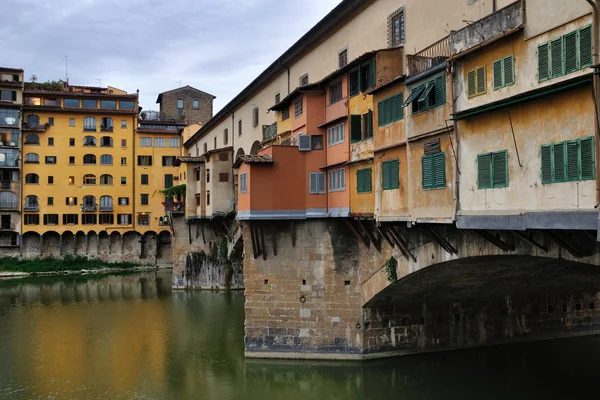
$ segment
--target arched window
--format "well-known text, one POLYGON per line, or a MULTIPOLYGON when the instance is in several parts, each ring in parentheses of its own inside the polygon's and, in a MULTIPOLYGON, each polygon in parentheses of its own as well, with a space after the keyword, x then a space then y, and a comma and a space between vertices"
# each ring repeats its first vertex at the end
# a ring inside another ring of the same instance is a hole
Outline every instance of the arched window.
POLYGON ((112 185, 113 183, 113 179, 112 175, 104 174, 106 175, 101 175, 100 180, 100 184, 103 185, 112 185))
POLYGON ((113 158, 111 155, 105 154, 106 155, 101 155, 100 160, 100 164, 103 165, 112 165, 113 163, 113 158))
POLYGON ((102 196, 100 199, 100 211, 113 211, 113 198, 110 196, 102 196))
POLYGON ((26 175, 25 183, 28 184, 39 184, 39 175, 34 173, 30 173, 26 175))
POLYGON ((30 195, 25 197, 25 211, 37 211, 39 208, 39 204, 38 197, 34 195, 30 195))
POLYGON ((85 136, 83 140, 83 146, 96 146, 96 144, 97 142, 95 137, 89 136, 85 136))
POLYGON ((96 176, 92 174, 85 174, 83 178, 83 185, 96 185, 96 176))
POLYGON ((96 131, 96 119, 93 117, 86 117, 84 120, 84 131, 96 131))
POLYGON ((1 192, 0 193, 0 209, 13 209, 18 207, 18 198, 16 194, 16 193, 8 191, 3 191, 1 192))
POLYGON ((83 211, 95 211, 96 209, 96 200, 95 196, 88 195, 83 198, 82 212, 83 211))
POLYGON ((107 117, 103 117, 101 120, 101 131, 106 132, 112 132, 113 130, 113 122, 112 118, 107 117))
POLYGON ((83 164, 96 164, 96 156, 92 154, 85 154, 83 158, 83 164))
POLYGON ((25 163, 39 163, 39 155, 35 153, 27 153, 25 157, 25 163))
POLYGON ((31 126, 39 126, 40 122, 40 120, 39 116, 35 115, 28 115, 26 119, 27 124, 28 124, 31 126))
POLYGON ((107 136, 103 137, 102 137, 100 141, 100 146, 103 147, 113 147, 113 139, 110 137, 105 137, 107 136))
POLYGON ((39 136, 35 134, 30 134, 26 136, 25 140, 25 144, 28 145, 39 145, 40 143, 39 136))

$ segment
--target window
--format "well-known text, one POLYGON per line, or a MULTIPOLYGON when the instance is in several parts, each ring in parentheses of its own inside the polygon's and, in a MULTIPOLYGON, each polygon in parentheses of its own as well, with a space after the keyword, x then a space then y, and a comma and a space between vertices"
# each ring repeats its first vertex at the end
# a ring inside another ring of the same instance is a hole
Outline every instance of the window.
POLYGON ((141 205, 148 205, 149 203, 149 195, 147 194, 141 194, 141 205))
POLYGON ((446 188, 445 154, 444 152, 422 156, 422 187, 424 190, 446 188))
POLYGON ((207 203, 206 201, 207 206, 211 205, 210 204, 210 191, 207 191, 206 194, 207 203))
POLYGON ((349 76, 350 96, 352 97, 357 95, 360 91, 360 76, 359 69, 354 69, 356 70, 350 71, 349 76))
POLYGON ((43 217, 43 224, 46 225, 58 225, 58 214, 44 214, 43 217))
POLYGON ((139 213, 137 219, 137 224, 141 226, 149 226, 150 224, 150 215, 146 213, 139 213))
POLYGON ((38 197, 34 195, 30 195, 25 197, 25 211, 38 211, 39 209, 39 204, 38 197))
POLYGON ((152 156, 138 155, 138 166, 152 166, 152 156))
POLYGON ((100 184, 103 185, 113 185, 113 179, 112 175, 106 174, 100 176, 100 184))
POLYGON ((372 171, 371 167, 366 169, 361 169, 356 171, 357 182, 356 184, 357 189, 357 193, 368 193, 372 191, 372 171))
POLYGON ((361 115, 351 115, 350 118, 350 130, 351 142, 353 143, 360 142, 362 139, 362 120, 361 115))
POLYGON ((122 129, 127 128, 127 120, 122 120, 121 123, 121 127, 122 129))
POLYGON ((242 121, 241 118, 238 122, 238 136, 242 136, 242 121))
POLYGON ((206 183, 210 183, 210 177, 211 177, 210 173, 210 169, 206 169, 206 183))
POLYGON ((164 138, 154 138, 154 146, 157 147, 166 147, 166 139, 164 138))
POLYGON ((579 139, 560 142, 541 146, 541 169, 542 183, 546 184, 550 183, 591 180, 595 179, 595 170, 594 137, 588 137, 579 139))
POLYGON ((168 141, 168 147, 177 148, 181 147, 180 146, 180 138, 169 138, 168 141))
POLYGON ((152 145, 152 138, 148 137, 141 137, 140 140, 140 147, 151 147, 152 145))
POLYGON ((480 154, 477 157, 478 187, 480 189, 486 189, 506 187, 508 186, 508 153, 506 149, 502 151, 480 154))
POLYGON ((121 166, 126 166, 127 164, 127 158, 125 157, 121 157, 121 166))
POLYGON ((69 138, 69 146, 75 146, 75 138, 69 138))
POLYGON ((100 218, 99 223, 102 225, 113 225, 114 223, 114 214, 100 214, 100 218))
POLYGON ((103 147, 113 147, 113 139, 110 137, 102 137, 100 141, 100 146, 103 147))
POLYGON ((303 112, 303 100, 301 96, 300 98, 296 99, 294 103, 294 111, 295 117, 299 117, 303 112))
POLYGON ((328 128, 327 132, 328 142, 328 146, 331 146, 344 142, 344 124, 342 123, 329 128, 328 128))
POLYGON ((217 138, 216 136, 213 138, 214 144, 213 148, 216 150, 217 148, 217 138))
POLYGON ((478 67, 472 70, 467 73, 467 93, 469 98, 480 95, 486 93, 486 72, 485 67, 478 67))
POLYGON ((329 172, 329 192, 341 191, 345 190, 345 169, 334 170, 329 172))
POLYGON ((83 178, 83 185, 96 185, 97 180, 95 175, 91 174, 85 174, 83 178))
POLYGON ((281 110, 281 116, 283 121, 289 119, 290 113, 289 105, 281 110))
POLYGON ((96 164, 96 156, 92 154, 85 154, 83 158, 83 164, 96 164))
POLYGON ((96 211, 96 200, 95 196, 87 195, 89 196, 84 196, 83 201, 82 207, 82 211, 96 211))
POLYGON ((113 132, 113 127, 114 127, 112 118, 107 117, 103 117, 102 119, 101 117, 101 131, 104 132, 113 132))
POLYGON ((87 146, 92 147, 96 146, 96 138, 92 136, 85 136, 83 140, 83 146, 87 146))
POLYGON ((79 108, 80 104, 80 103, 79 99, 75 99, 65 98, 63 101, 64 107, 67 108, 79 108))
POLYGON ((127 140, 125 139, 121 139, 121 147, 127 147, 127 140))
POLYGON ((514 59, 513 55, 511 55, 492 62, 493 76, 493 88, 498 89, 514 84, 515 80, 514 73, 514 59))
POLYGON ((85 108, 97 108, 97 100, 91 99, 83 99, 82 102, 82 107, 85 108))
POLYGON ((113 211, 114 208, 113 203, 113 199, 111 196, 105 195, 100 197, 100 212, 108 212, 113 211))
POLYGON ((28 184, 39 184, 39 175, 34 173, 30 173, 26 175, 25 183, 28 184))
POLYGON ((75 184, 75 180, 74 176, 69 176, 68 179, 68 183, 69 185, 73 185, 75 184))
POLYGON ((28 145, 40 145, 39 136, 35 134, 30 134, 26 136, 25 140, 25 144, 28 145))
POLYGON ((382 163, 382 186, 383 190, 393 190, 399 188, 399 159, 394 160, 386 161, 382 163))
POLYGON ((17 100, 17 93, 16 91, 4 90, 0 90, 0 100, 5 101, 9 101, 13 102, 17 100))
POLYGON ((48 123, 50 126, 54 126, 54 117, 49 117, 48 119, 48 123))
POLYGON ((201 198, 200 194, 195 194, 195 202, 197 207, 201 205, 201 198))
POLYGON ((388 33, 389 43, 390 47, 395 47, 400 45, 405 42, 405 19, 404 10, 400 9, 388 17, 388 33))
POLYGON ((18 198, 16 193, 7 191, 3 191, 1 192, 0 193, 0 208, 5 209, 14 209, 18 208, 18 198))
POLYGON ((321 135, 310 135, 311 141, 311 149, 314 150, 323 150, 323 136, 321 135))
POLYGON ((310 183, 309 192, 311 194, 322 194, 326 193, 325 180, 325 173, 318 172, 320 173, 310 173, 309 176, 310 183))
POLYGON ((133 101, 119 101, 119 109, 123 109, 132 110, 135 108, 135 102, 133 101))
POLYGON ((82 214, 82 224, 85 225, 96 225, 97 223, 97 214, 82 214))
POLYGON ((54 138, 50 137, 48 139, 48 146, 54 146, 54 138))
POLYGON ((248 190, 247 183, 247 173, 242 173, 240 176, 240 193, 247 193, 247 188, 248 190))
POLYGON ((275 96, 275 104, 276 104, 280 103, 281 99, 281 94, 279 93, 278 92, 275 96))
POLYGON ((100 100, 100 108, 103 109, 116 109, 116 101, 112 100, 100 100))
POLYGON ((93 117, 88 117, 84 118, 84 131, 96 131, 96 119, 93 117))
POLYGON ((49 206, 53 206, 54 204, 54 197, 48 197, 47 200, 47 205, 49 206))
POLYGON ((182 99, 178 99, 177 102, 177 109, 183 109, 184 107, 184 100, 182 99))
POLYGON ((257 127, 259 123, 259 111, 258 107, 255 107, 253 110, 253 114, 252 112, 253 117, 252 121, 253 127, 257 127))
POLYGON ((339 81, 329 86, 328 92, 329 94, 329 103, 330 105, 338 102, 342 99, 342 81, 339 81))
POLYGON ((117 220, 119 225, 130 225, 132 220, 132 215, 130 214, 118 214, 117 216, 117 220))
POLYGON ((54 177, 52 176, 48 176, 47 179, 48 184, 50 185, 54 184, 54 177))
POLYGON ((39 225, 39 215, 37 214, 25 214, 24 217, 24 225, 39 225))
MULTIPOLYGON (((31 126, 39 126, 40 124, 40 120, 39 116, 35 115, 28 115, 26 119, 27 124, 28 124, 31 126)), ((17 115, 18 117, 18 114, 17 115)))
POLYGON ((69 121, 69 125, 70 127, 74 127, 76 126, 75 119, 76 118, 70 118, 69 121))
POLYGON ((63 214, 63 225, 77 225, 78 223, 78 214, 63 214))
POLYGON ((197 99, 193 99, 193 110, 199 110, 200 108, 199 100, 197 99))
POLYGON ((544 44, 538 46, 538 79, 540 82, 571 73, 592 65, 592 27, 589 25, 585 27, 567 34, 561 37, 544 44))
POLYGON ((75 165, 75 157, 73 156, 69 156, 69 165, 75 165))
POLYGON ((148 185, 149 183, 149 175, 145 174, 142 174, 141 177, 141 184, 144 185, 148 185))
POLYGON ((223 141, 224 145, 228 145, 228 129, 224 129, 223 134, 223 141))
POLYGON ((164 177, 164 189, 169 188, 173 186, 173 174, 165 174, 164 177))
POLYGON ((370 109, 367 113, 363 114, 362 118, 363 124, 363 131, 364 137, 365 139, 372 138, 373 136, 373 113, 370 109))
POLYGON ((338 68, 342 68, 346 66, 348 63, 348 51, 349 50, 345 49, 338 53, 338 68))
POLYGON ((204 143, 203 146, 203 151, 205 155, 208 151, 208 147, 207 143, 204 143))
POLYGON ((127 178, 125 177, 121 177, 121 185, 126 185, 127 183, 127 178))
POLYGON ((129 198, 127 197, 119 197, 118 200, 118 204, 121 206, 128 206, 129 204, 129 198))
POLYGON ((412 106, 412 113, 414 114, 434 108, 445 104, 446 100, 445 74, 440 75, 429 80, 429 81, 414 88, 411 95, 405 104, 407 106, 409 102, 408 100, 411 100, 412 106))
POLYGON ((229 182, 229 175, 226 171, 225 173, 219 173, 219 182, 229 182))
POLYGON ((387 98, 378 102, 378 126, 384 126, 393 122, 398 121, 403 119, 403 95, 404 94, 400 93, 393 96, 387 98))
POLYGON ((367 63, 363 64, 360 68, 360 90, 364 92, 376 85, 376 72, 375 57, 367 63))
POLYGON ((200 181, 201 176, 200 171, 201 170, 197 169, 195 171, 196 181, 200 181))
POLYGON ((55 156, 45 156, 45 163, 48 164, 56 164, 57 160, 57 157, 55 156))
POLYGON ((303 74, 299 79, 299 86, 305 86, 309 84, 309 78, 308 74, 303 74))
POLYGON ((177 159, 177 157, 175 156, 163 156, 162 159, 162 166, 175 166, 177 159))
POLYGON ((35 153, 27 153, 25 157, 25 163, 39 163, 39 155, 35 153))
POLYGON ((21 119, 19 110, 13 109, 0 108, 0 125, 4 125, 13 127, 17 127, 21 119))

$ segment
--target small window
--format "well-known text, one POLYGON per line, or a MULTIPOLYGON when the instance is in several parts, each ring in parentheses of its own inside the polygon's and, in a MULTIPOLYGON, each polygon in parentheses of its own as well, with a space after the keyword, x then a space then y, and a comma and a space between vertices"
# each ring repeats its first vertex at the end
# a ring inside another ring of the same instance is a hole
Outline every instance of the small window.
POLYGON ((69 165, 75 165, 75 156, 69 156, 69 165))
POLYGON ((206 194, 206 200, 207 198, 206 203, 208 207, 211 203, 210 191, 207 191, 206 194))
POLYGON ((180 146, 180 138, 169 138, 168 141, 168 147, 175 148, 179 148, 180 146))
POLYGON ((346 66, 348 63, 348 53, 347 49, 343 49, 338 55, 338 68, 342 68, 346 66))
POLYGON ((45 156, 45 163, 48 164, 56 164, 57 160, 57 157, 55 156, 45 156))
POLYGON ((588 137, 579 139, 560 142, 541 146, 541 169, 542 183, 546 184, 571 181, 582 181, 595 179, 595 164, 594 137, 588 137))
POLYGON ((213 139, 213 147, 216 151, 217 147, 217 139, 216 135, 213 139))
POLYGON ((247 193, 248 188, 247 185, 247 173, 242 173, 240 176, 240 193, 247 193))
POLYGON ((483 154, 479 154, 477 157, 478 185, 478 189, 488 189, 506 187, 508 186, 508 152, 505 150, 501 151, 483 154))
POLYGON ((96 225, 97 223, 97 214, 82 214, 82 224, 85 225, 96 225))
POLYGON ((344 191, 345 189, 345 169, 334 170, 329 172, 329 192, 344 191))
POLYGON ((173 186, 173 174, 165 174, 164 177, 164 189, 169 188, 173 186))
POLYGON ((69 176, 68 179, 68 184, 70 185, 74 185, 75 183, 75 177, 73 176, 69 176))
POLYGON ((154 146, 157 147, 166 147, 166 139, 164 138, 154 138, 154 146))
POLYGON ((97 180, 95 175, 91 174, 85 174, 83 178, 83 185, 96 185, 97 180))
POLYGON ((120 225, 130 225, 132 222, 132 215, 130 214, 118 214, 117 217, 117 223, 120 225))
POLYGON ((121 128, 127 128, 127 120, 122 120, 121 123, 121 128))
POLYGON ((375 58, 372 58, 370 61, 362 65, 359 70, 360 74, 360 81, 359 79, 360 86, 360 90, 364 92, 376 85, 376 71, 375 58))
POLYGON ((228 145, 228 129, 224 129, 223 134, 223 141, 224 145, 228 145))
POLYGON ((365 139, 368 139, 373 137, 373 113, 370 109, 367 113, 363 114, 362 118, 363 124, 363 134, 365 139))
POLYGON ((128 206, 129 204, 129 197, 119 197, 118 200, 118 204, 121 206, 128 206))
POLYGON ((127 183, 127 178, 125 177, 121 177, 121 185, 126 185, 127 183))
POLYGON ((446 188, 446 176, 445 155, 444 151, 440 153, 422 156, 422 188, 425 190, 446 188))
POLYGON ((349 72, 349 78, 350 96, 355 96, 359 94, 360 92, 360 75, 359 68, 349 72))
POLYGON ((309 84, 309 75, 307 74, 303 74, 299 79, 299 86, 305 86, 309 84))
POLYGON ((140 140, 140 147, 151 147, 152 145, 152 138, 148 137, 141 137, 140 140))
POLYGON ((354 143, 360 142, 362 139, 362 119, 361 115, 351 115, 350 118, 350 134, 351 142, 354 143))
POLYGON ((259 123, 259 108, 257 107, 256 106, 253 110, 253 127, 257 127, 259 123))
POLYGON ((75 127, 76 125, 75 118, 70 118, 69 121, 69 126, 71 127, 75 127))
POLYGON ((198 99, 193 99, 193 109, 195 110, 199 110, 200 108, 200 104, 198 99))
POLYGON ((24 225, 39 225, 39 214, 25 214, 24 217, 24 225))
POLYGON ((281 116, 283 121, 289 119, 290 115, 290 111, 289 106, 287 106, 281 110, 281 116))
POLYGON ((75 146, 75 138, 69 138, 69 146, 75 146))
POLYGON ((357 189, 357 193, 370 193, 372 190, 372 171, 371 167, 366 169, 361 169, 356 171, 357 183, 356 185, 357 189))
POLYGON ((146 174, 142 174, 141 177, 141 184, 144 185, 148 185, 149 183, 149 176, 146 174))
POLYGON ((147 194, 141 194, 141 205, 148 205, 149 203, 149 195, 147 194))
POLYGON ((140 155, 138 155, 138 166, 152 166, 152 156, 140 155))
POLYGON ((66 205, 69 206, 77 206, 77 197, 66 197, 66 205))
POLYGON ((208 151, 208 145, 209 144, 205 143, 203 145, 203 152, 205 155, 208 151))
POLYGON ((399 188, 399 159, 394 160, 386 161, 382 163, 382 186, 383 190, 393 190, 399 188))
POLYGON ((150 215, 146 213, 140 213, 139 215, 138 213, 137 221, 138 225, 143 226, 149 226, 150 224, 150 215))
POLYGON ((126 166, 127 164, 127 158, 125 157, 121 157, 121 166, 126 166))
POLYGON ((163 156, 162 159, 162 166, 175 166, 177 161, 177 157, 175 156, 163 156))
POLYGON ((201 205, 201 198, 200 194, 195 194, 195 203, 197 207, 201 205))
POLYGON ((58 225, 58 222, 59 218, 58 214, 45 214, 44 213, 43 218, 44 225, 58 225))
POLYGON ((182 99, 178 99, 177 102, 177 109, 183 109, 184 107, 184 100, 182 99))
POLYGON ((328 146, 331 146, 344 142, 344 124, 342 123, 329 128, 328 128, 327 132, 328 142, 328 146))
POLYGON ((113 225, 114 223, 114 214, 100 214, 100 219, 99 221, 100 225, 113 225))
POLYGON ((47 205, 49 206, 53 206, 54 204, 54 197, 48 197, 47 200, 47 205))
POLYGON ((54 118, 55 117, 49 117, 48 122, 48 123, 50 126, 54 126, 55 123, 54 118))
POLYGON ((388 30, 390 41, 390 47, 395 47, 400 45, 405 42, 405 18, 404 11, 401 9, 391 15, 388 19, 388 30))
POLYGON ((294 103, 294 109, 295 117, 298 117, 303 114, 303 98, 301 97, 297 99, 296 99, 294 103))
POLYGON ((127 147, 127 141, 126 139, 122 139, 121 142, 121 147, 127 147))
POLYGON ((486 71, 485 66, 481 67, 478 67, 472 70, 467 73, 467 93, 469 98, 480 95, 486 93, 486 71))
POLYGON ((241 118, 238 122, 238 136, 242 136, 242 121, 241 118))
POLYGON ((493 88, 496 90, 514 84, 515 79, 514 74, 514 59, 513 55, 511 55, 492 62, 493 76, 493 88))
POLYGON ((318 172, 320 173, 310 173, 309 178, 310 182, 309 191, 310 194, 322 194, 326 193, 325 180, 325 173, 318 172))
POLYGON ((47 179, 48 184, 50 185, 54 184, 54 177, 52 176, 48 176, 47 179))
POLYGON ((54 138, 50 137, 48 139, 48 146, 54 146, 54 138))
POLYGON ((342 97, 342 81, 339 81, 329 86, 328 92, 329 96, 329 103, 330 105, 338 102, 341 101, 342 97))
POLYGON ((210 169, 206 169, 206 183, 210 183, 210 169))
POLYGON ((78 223, 78 214, 63 214, 63 225, 77 225, 78 223))
POLYGON ((393 122, 403 119, 403 95, 404 94, 400 93, 378 102, 378 126, 384 126, 393 122))

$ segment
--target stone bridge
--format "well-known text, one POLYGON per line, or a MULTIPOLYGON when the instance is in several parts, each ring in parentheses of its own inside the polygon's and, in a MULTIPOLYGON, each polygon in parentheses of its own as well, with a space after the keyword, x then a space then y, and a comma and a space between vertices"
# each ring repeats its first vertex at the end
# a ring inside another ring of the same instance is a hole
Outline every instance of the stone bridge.
POLYGON ((600 261, 595 231, 506 231, 460 230, 452 225, 428 225, 384 224, 378 227, 373 222, 345 219, 302 221, 264 221, 243 223, 244 253, 244 280, 246 291, 246 353, 248 357, 358 359, 587 334, 600 333, 600 296, 596 293, 600 285, 600 261))

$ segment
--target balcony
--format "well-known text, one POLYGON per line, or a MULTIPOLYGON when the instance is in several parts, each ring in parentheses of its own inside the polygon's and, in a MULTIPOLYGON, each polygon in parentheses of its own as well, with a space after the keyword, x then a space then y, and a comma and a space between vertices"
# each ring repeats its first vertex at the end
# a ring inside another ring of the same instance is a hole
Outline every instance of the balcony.
MULTIPOLYGON (((24 211, 29 212, 38 212, 39 210, 39 205, 26 205, 25 204, 24 211)), ((2 209, 1 206, 0 204, 0 209, 2 209)))
POLYGON ((113 126, 101 126, 100 131, 103 132, 113 132, 114 129, 113 126))
POLYGON ((83 205, 81 209, 83 213, 84 212, 95 212, 97 210, 97 206, 95 205, 83 205))
POLYGON ((40 132, 46 132, 48 127, 47 125, 34 124, 26 122, 24 122, 23 125, 22 129, 25 131, 40 132))
POLYGON ((341 100, 327 106, 325 112, 325 124, 335 120, 348 116, 348 98, 346 97, 341 100))
POLYGON ((163 204, 165 208, 165 213, 170 213, 181 214, 185 213, 185 204, 184 202, 172 201, 173 202, 168 201, 167 202, 163 202, 163 204))
POLYGON ((443 63, 451 56, 450 45, 450 35, 438 41, 419 52, 413 55, 407 55, 408 76, 413 76, 418 75, 443 63))
POLYGON ((110 212, 114 211, 114 209, 113 205, 101 205, 100 208, 100 212, 110 212))
POLYGON ((277 133, 277 123, 273 123, 275 124, 267 125, 263 125, 263 142, 271 140, 276 137, 277 133))

